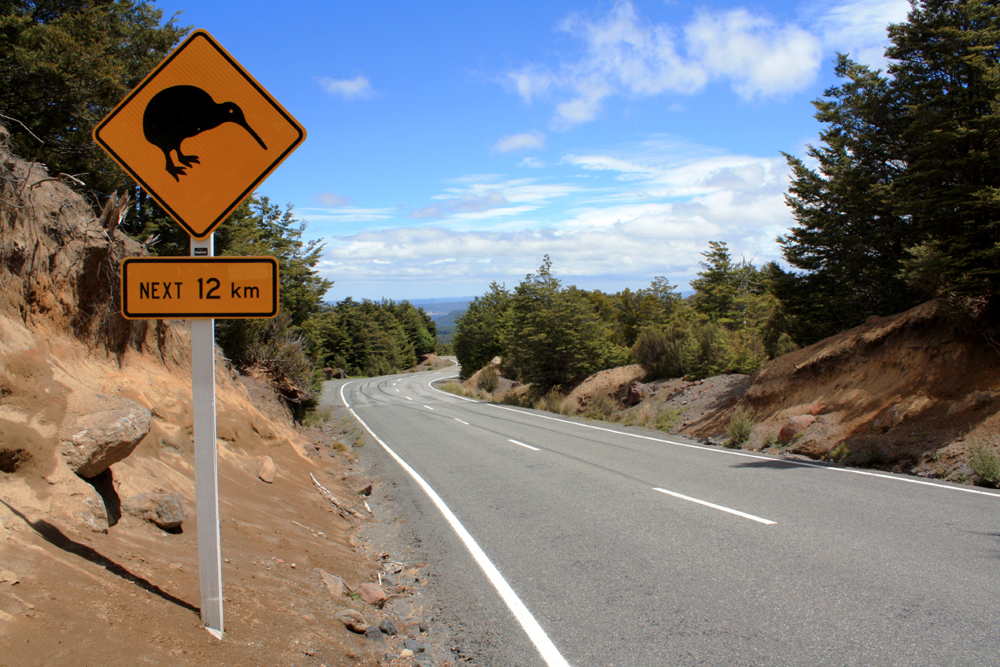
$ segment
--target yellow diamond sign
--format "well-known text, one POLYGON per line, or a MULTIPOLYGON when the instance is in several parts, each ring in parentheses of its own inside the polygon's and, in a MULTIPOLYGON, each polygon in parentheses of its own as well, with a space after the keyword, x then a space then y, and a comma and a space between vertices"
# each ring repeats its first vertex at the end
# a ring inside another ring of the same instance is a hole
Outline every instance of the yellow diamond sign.
POLYGON ((207 237, 306 137, 305 129, 205 30, 196 30, 159 64, 94 130, 93 139, 153 197, 189 234, 200 239, 207 237))

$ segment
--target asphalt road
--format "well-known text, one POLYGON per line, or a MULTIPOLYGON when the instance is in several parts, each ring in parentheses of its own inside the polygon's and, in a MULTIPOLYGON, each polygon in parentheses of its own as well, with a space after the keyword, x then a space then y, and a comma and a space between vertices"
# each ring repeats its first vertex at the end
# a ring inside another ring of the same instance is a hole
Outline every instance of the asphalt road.
POLYGON ((438 391, 429 384, 455 371, 356 380, 331 386, 379 440, 366 455, 380 458, 380 474, 389 476, 418 519, 415 524, 464 593, 460 599, 491 635, 505 639, 492 645, 496 665, 601 666, 692 665, 1000 665, 1000 493, 910 477, 783 460, 759 454, 704 446, 657 432, 472 401, 438 391))

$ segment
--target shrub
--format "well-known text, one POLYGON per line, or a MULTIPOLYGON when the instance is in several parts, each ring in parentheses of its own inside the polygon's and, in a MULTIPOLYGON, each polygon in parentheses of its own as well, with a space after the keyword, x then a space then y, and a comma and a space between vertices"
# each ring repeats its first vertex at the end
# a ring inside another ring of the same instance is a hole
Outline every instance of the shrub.
POLYGON ((730 421, 726 431, 728 439, 726 443, 727 447, 734 448, 738 447, 748 440, 752 431, 756 424, 752 414, 741 406, 736 409, 730 421))
POLYGON ((559 414, 563 399, 557 388, 553 388, 535 402, 533 407, 537 410, 543 410, 559 414))
POLYGON ((683 359, 683 351, 684 331, 673 328, 669 331, 653 326, 646 326, 640 333, 632 349, 635 362, 642 366, 651 378, 666 378, 679 377, 684 374, 683 359))
POLYGON ((985 483, 994 487, 1000 487, 1000 454, 995 447, 991 447, 979 439, 970 441, 969 451, 970 455, 969 466, 978 477, 985 483))
POLYGON ((481 369, 479 373, 478 384, 479 389, 488 393, 493 393, 499 386, 500 375, 496 367, 490 364, 481 369))
POLYGON ((596 419, 609 420, 613 417, 617 409, 616 401, 609 395, 602 393, 598 393, 593 398, 588 408, 584 413, 585 417, 596 419))

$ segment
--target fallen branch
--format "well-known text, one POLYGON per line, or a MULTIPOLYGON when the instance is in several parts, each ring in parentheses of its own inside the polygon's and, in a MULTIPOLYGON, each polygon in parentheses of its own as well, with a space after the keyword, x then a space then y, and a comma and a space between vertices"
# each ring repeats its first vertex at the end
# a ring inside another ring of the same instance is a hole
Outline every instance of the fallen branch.
POLYGON ((323 497, 330 501, 342 514, 346 512, 357 518, 365 518, 362 514, 338 501, 329 490, 324 487, 315 477, 311 472, 310 476, 315 485, 323 497))

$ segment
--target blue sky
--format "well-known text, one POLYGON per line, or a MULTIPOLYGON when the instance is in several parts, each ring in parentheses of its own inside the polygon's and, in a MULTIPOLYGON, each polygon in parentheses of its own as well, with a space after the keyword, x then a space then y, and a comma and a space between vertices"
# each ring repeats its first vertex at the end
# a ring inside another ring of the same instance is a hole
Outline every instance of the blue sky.
POLYGON ((296 216, 308 222, 306 237, 326 243, 320 272, 336 283, 327 298, 412 299, 480 295, 493 280, 513 287, 549 253, 555 274, 567 284, 612 292, 643 287, 660 274, 686 290, 710 241, 726 241, 734 255, 762 262, 781 257, 774 239, 793 223, 783 200, 789 173, 781 151, 801 156, 820 131, 811 103, 835 82, 832 60, 838 51, 883 69, 886 24, 906 20, 907 0, 647 2, 561 1, 386 3, 302 1, 170 0, 155 2, 167 17, 180 10, 179 23, 210 31, 307 129, 308 139, 257 191, 278 204, 293 204, 296 216))

